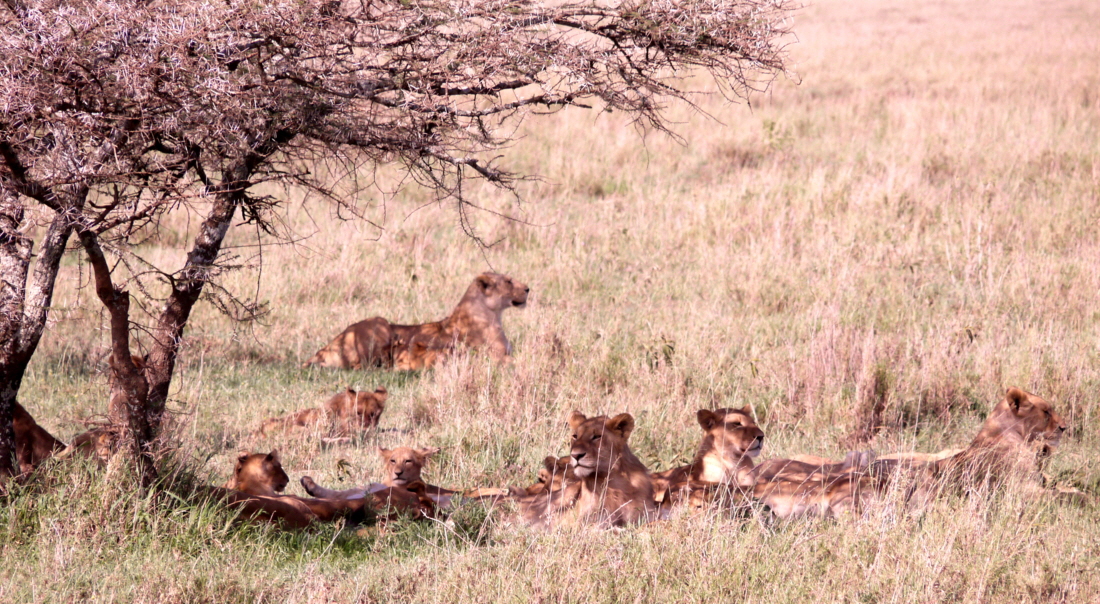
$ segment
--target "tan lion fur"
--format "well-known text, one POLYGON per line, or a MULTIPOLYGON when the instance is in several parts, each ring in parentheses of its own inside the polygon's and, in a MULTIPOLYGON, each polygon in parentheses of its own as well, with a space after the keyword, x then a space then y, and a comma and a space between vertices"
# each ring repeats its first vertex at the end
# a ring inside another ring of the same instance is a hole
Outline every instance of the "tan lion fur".
POLYGON ((333 396, 321 408, 304 409, 282 417, 265 420, 257 432, 262 435, 269 435, 277 432, 328 424, 329 432, 336 436, 350 436, 358 432, 376 427, 384 409, 388 394, 385 388, 379 387, 372 392, 358 391, 350 388, 333 396))
POLYGON ((518 499, 522 520, 531 525, 546 526, 562 523, 588 523, 603 526, 620 526, 657 519, 657 510, 652 481, 648 470, 629 448, 628 439, 634 428, 634 419, 630 414, 624 413, 611 418, 604 416, 589 418, 575 411, 568 420, 572 429, 571 462, 576 482, 566 482, 560 490, 518 499))
POLYGON ((415 325, 395 325, 380 316, 351 325, 303 364, 347 369, 375 367, 393 368, 395 357, 401 357, 403 367, 426 368, 442 359, 457 345, 486 350, 495 361, 504 361, 511 353, 512 347, 504 332, 501 316, 505 309, 514 307, 521 308, 526 305, 529 287, 505 275, 494 273, 484 273, 475 278, 451 314, 441 321, 415 325))

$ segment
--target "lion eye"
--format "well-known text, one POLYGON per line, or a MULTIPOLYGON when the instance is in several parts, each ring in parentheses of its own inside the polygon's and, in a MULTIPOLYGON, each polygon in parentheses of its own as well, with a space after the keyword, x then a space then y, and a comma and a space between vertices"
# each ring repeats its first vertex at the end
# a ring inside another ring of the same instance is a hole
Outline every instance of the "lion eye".
POLYGON ((600 434, 596 434, 592 436, 591 440, 594 441, 595 441, 601 438, 601 436, 600 434))

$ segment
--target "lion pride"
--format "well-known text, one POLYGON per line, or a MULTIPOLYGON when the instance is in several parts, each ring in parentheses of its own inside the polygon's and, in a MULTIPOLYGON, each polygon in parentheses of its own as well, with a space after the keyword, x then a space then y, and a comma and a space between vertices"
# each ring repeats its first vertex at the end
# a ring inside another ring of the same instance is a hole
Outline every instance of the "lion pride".
POLYGON ((449 317, 436 322, 414 325, 396 325, 379 316, 351 325, 303 364, 347 369, 376 367, 393 368, 395 359, 408 349, 402 360, 403 367, 418 368, 429 367, 440 360, 457 345, 486 350, 491 358, 499 362, 508 359, 513 347, 504 333, 501 316, 505 309, 514 307, 521 308, 526 305, 530 288, 506 275, 488 272, 475 278, 449 317))

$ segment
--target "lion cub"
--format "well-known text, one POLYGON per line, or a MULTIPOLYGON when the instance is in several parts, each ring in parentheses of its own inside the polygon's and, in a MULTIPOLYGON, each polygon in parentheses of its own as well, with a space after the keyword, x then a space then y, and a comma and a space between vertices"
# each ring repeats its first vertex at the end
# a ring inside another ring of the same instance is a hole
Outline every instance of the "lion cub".
POLYGON ((576 482, 564 481, 563 488, 545 495, 522 498, 518 501, 522 517, 528 524, 545 526, 561 522, 583 522, 606 526, 620 526, 657 518, 657 506, 654 498, 652 481, 648 470, 629 448, 628 439, 635 426, 633 417, 625 412, 614 417, 600 416, 589 418, 575 411, 568 420, 572 430, 571 463, 576 482))
POLYGON ((377 498, 365 499, 307 498, 282 494, 290 480, 282 467, 277 449, 268 453, 242 454, 238 458, 233 475, 224 488, 228 490, 251 496, 248 500, 237 498, 230 501, 236 503, 249 500, 248 510, 265 512, 261 516, 279 519, 293 526, 299 526, 317 521, 332 521, 339 517, 346 517, 353 522, 360 522, 375 514, 384 500, 377 498))
POLYGON ((386 388, 380 387, 373 392, 357 391, 349 387, 346 391, 336 394, 327 401, 323 407, 301 410, 282 417, 265 420, 259 429, 258 434, 266 436, 276 432, 316 426, 328 423, 333 434, 340 437, 350 436, 354 433, 376 427, 384 409, 388 394, 386 388))
POLYGON ((661 505, 662 516, 666 517, 671 509, 686 505, 697 510, 714 501, 714 496, 724 489, 736 492, 742 487, 750 485, 752 481, 750 474, 753 469, 753 459, 759 455, 763 447, 764 434, 754 421, 749 408, 738 409, 698 410, 697 418, 704 435, 693 461, 687 465, 654 474, 653 479, 656 499, 661 505))
POLYGON ((363 497, 367 494, 382 492, 387 489, 409 489, 413 487, 421 489, 426 497, 440 507, 446 507, 458 492, 424 483, 420 474, 429 457, 439 452, 438 448, 433 447, 418 449, 407 447, 397 447, 391 450, 379 447, 378 452, 383 461, 384 468, 383 472, 384 478, 382 483, 374 483, 365 488, 356 488, 339 491, 325 488, 315 483, 311 477, 305 476, 300 481, 303 487, 312 496, 321 498, 344 499, 363 497))

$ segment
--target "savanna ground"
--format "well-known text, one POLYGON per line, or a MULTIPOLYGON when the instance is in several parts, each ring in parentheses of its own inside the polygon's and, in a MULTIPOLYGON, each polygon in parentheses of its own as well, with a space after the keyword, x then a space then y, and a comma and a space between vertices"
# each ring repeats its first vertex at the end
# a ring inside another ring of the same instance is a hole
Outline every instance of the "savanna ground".
MULTIPOLYGON (((850 448, 930 451, 966 443, 1007 386, 1016 385, 1051 400, 1072 428, 1047 470, 1053 480, 1100 493, 1097 390, 1100 374, 1100 6, 1092 2, 822 1, 799 12, 792 56, 801 84, 782 80, 748 107, 700 97, 713 119, 677 107, 682 145, 662 135, 640 136, 620 115, 571 111, 529 122, 507 160, 544 178, 522 186, 523 203, 487 189, 476 196, 484 205, 520 217, 528 226, 479 215, 481 235, 500 244, 482 251, 463 235, 451 207, 437 207, 424 192, 410 188, 368 214, 385 229, 339 220, 320 202, 290 203, 285 226, 310 237, 294 247, 263 247, 263 270, 238 272, 230 283, 271 303, 263 324, 242 328, 204 305, 192 321, 173 399, 182 472, 216 484, 227 479, 236 451, 279 449, 292 480, 308 473, 323 484, 358 485, 377 475, 376 445, 441 446, 425 475, 434 484, 465 487, 532 483, 540 459, 567 451, 566 414, 630 412, 638 419, 632 447, 653 470, 684 463, 698 442, 697 408, 750 405, 767 434, 764 458, 809 453, 836 457, 850 448), (516 361, 503 369, 474 356, 421 375, 298 369, 298 364, 349 323, 375 314, 404 322, 435 320, 447 314, 474 275, 490 268, 513 275, 533 288, 529 308, 504 314, 516 361), (257 439, 249 435, 263 418, 316 404, 345 386, 391 390, 380 429, 347 446, 321 447, 316 438, 257 439)), ((48 487, 11 498, 0 515, 0 600, 138 602, 487 601, 1007 602, 1100 601, 1100 516, 1095 505, 1079 506, 1009 488, 983 498, 943 500, 920 518, 883 510, 858 520, 780 522, 702 516, 620 531, 531 531, 467 506, 445 523, 402 522, 358 532, 328 526, 298 534, 231 525, 223 514, 171 501, 154 506, 134 494, 123 469, 112 463, 105 472, 63 465, 46 471, 48 487)), ((53 324, 31 367, 21 400, 48 430, 66 440, 106 407, 104 319, 76 255, 66 268, 53 324)), ((151 252, 179 260, 195 219, 162 233, 151 252)), ((240 247, 246 264, 257 248, 240 247)))

